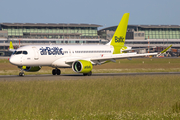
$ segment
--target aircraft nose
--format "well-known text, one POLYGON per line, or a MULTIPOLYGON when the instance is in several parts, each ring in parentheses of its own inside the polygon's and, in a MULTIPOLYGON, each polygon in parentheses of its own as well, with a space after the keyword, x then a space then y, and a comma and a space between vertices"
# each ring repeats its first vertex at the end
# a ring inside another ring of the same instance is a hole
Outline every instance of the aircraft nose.
POLYGON ((14 65, 19 65, 20 62, 16 59, 13 57, 12 56, 9 60, 10 63, 14 65))
POLYGON ((13 60, 12 56, 9 60, 9 61, 11 64, 15 64, 16 62, 14 58, 13 60))

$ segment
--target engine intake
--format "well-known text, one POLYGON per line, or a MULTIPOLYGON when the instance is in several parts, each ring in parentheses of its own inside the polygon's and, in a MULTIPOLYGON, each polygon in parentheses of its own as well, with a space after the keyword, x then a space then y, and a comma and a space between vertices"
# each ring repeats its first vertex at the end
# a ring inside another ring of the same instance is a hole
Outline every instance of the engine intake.
POLYGON ((81 73, 89 73, 92 69, 93 67, 90 61, 82 60, 77 60, 79 61, 75 61, 72 65, 72 68, 74 72, 81 73))

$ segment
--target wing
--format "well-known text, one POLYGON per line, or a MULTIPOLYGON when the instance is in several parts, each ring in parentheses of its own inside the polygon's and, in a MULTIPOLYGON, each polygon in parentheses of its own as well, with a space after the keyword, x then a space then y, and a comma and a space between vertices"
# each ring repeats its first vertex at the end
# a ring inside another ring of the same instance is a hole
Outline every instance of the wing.
POLYGON ((158 53, 149 53, 143 54, 129 53, 125 53, 123 54, 117 54, 107 55, 103 55, 103 54, 89 58, 90 57, 82 58, 83 59, 79 58, 68 59, 64 62, 67 64, 70 64, 74 62, 74 61, 81 60, 85 60, 90 61, 94 64, 101 64, 102 62, 109 61, 113 61, 113 62, 117 59, 123 59, 127 58, 128 59, 130 58, 141 57, 145 56, 158 55, 158 53))
POLYGON ((157 53, 148 53, 142 54, 130 53, 118 54, 114 54, 107 56, 103 56, 103 55, 89 59, 93 62, 99 64, 101 64, 101 62, 104 62, 109 60, 115 62, 116 59, 125 59, 125 58, 129 59, 137 57, 149 56, 156 55, 158 56, 162 54, 168 50, 168 49, 172 47, 172 45, 169 46, 161 52, 159 54, 157 53))
POLYGON ((97 64, 101 64, 101 62, 105 62, 111 60, 109 61, 115 62, 116 59, 127 59, 125 58, 129 59, 138 57, 149 56, 154 55, 158 55, 158 53, 151 53, 141 54, 137 54, 131 53, 133 54, 129 53, 124 53, 126 54, 115 54, 108 56, 103 56, 95 57, 90 59, 93 63, 97 64))
POLYGON ((159 54, 157 53, 147 53, 143 54, 131 53, 115 54, 108 55, 104 55, 102 54, 98 56, 83 58, 82 59, 80 58, 67 59, 65 62, 65 63, 70 64, 71 64, 75 61, 80 60, 84 60, 91 61, 93 65, 94 64, 99 64, 103 63, 107 61, 111 61, 115 62, 116 59, 127 59, 125 58, 129 59, 139 57, 150 56, 155 55, 160 56, 158 55, 162 54, 168 50, 172 45, 171 45, 168 47, 160 53, 159 54))

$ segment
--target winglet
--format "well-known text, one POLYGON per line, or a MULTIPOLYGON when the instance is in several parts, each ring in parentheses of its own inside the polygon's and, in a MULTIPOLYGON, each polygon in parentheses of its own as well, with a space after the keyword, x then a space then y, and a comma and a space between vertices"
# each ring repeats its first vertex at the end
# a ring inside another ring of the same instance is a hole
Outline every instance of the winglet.
POLYGON ((158 56, 164 53, 170 48, 173 46, 171 45, 169 46, 158 54, 158 56))
POLYGON ((161 52, 161 54, 167 51, 172 45, 171 45, 165 49, 161 52))

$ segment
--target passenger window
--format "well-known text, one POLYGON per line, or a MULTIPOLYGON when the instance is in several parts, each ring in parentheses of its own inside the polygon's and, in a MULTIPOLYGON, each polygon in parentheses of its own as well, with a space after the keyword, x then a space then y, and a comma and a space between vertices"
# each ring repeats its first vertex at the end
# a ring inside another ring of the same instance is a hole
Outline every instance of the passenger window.
POLYGON ((27 51, 23 51, 23 54, 26 55, 28 54, 27 51))

